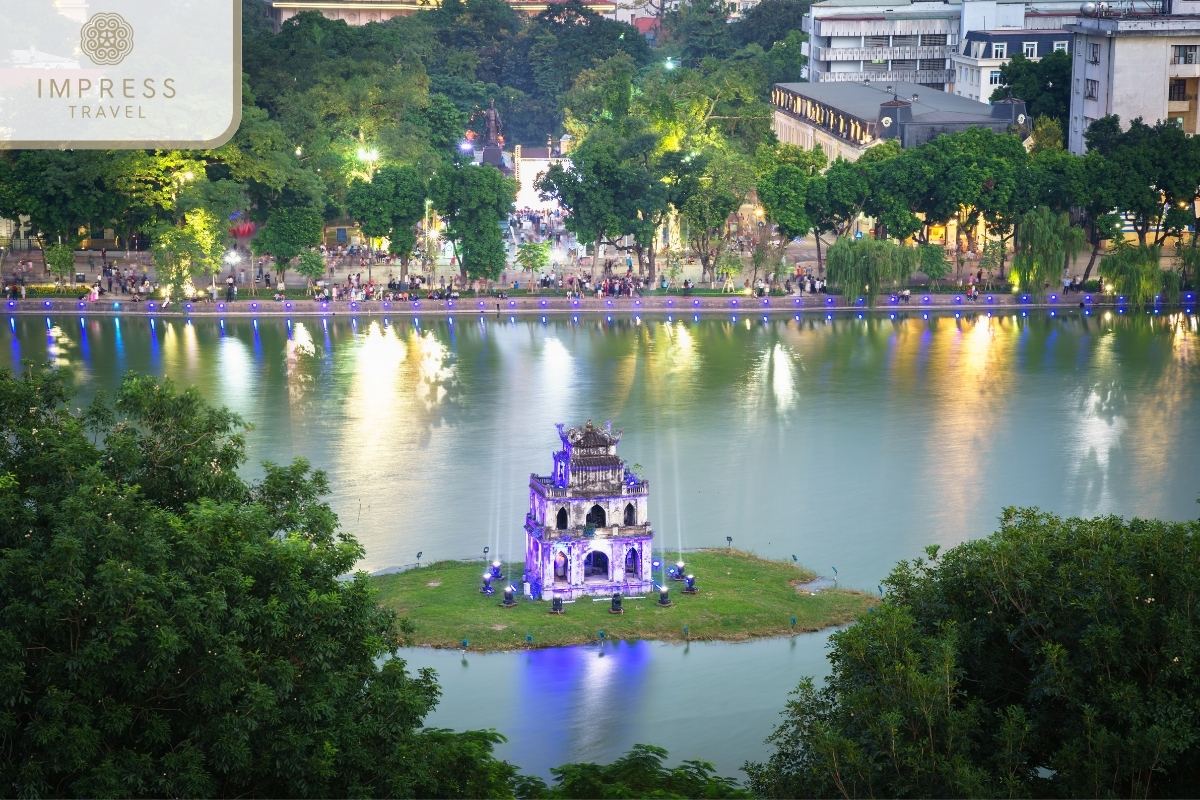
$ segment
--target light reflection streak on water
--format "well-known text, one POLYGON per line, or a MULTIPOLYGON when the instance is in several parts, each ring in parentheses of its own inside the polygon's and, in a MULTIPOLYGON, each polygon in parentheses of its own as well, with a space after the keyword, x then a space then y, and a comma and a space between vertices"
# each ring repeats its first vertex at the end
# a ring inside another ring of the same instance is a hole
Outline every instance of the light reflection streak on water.
MULTIPOLYGON (((834 563, 848 585, 872 588, 898 558, 913 557, 928 542, 951 543, 990 532, 1003 505, 1035 505, 1061 513, 1091 513, 1102 507, 1122 514, 1191 519, 1196 489, 1187 465, 1200 448, 1200 375, 1195 356, 1195 318, 1146 320, 1082 318, 1064 313, 1053 324, 1045 317, 942 318, 930 326, 917 315, 846 320, 734 324, 727 318, 682 323, 624 318, 508 322, 507 316, 458 326, 452 345, 446 320, 424 320, 419 334, 407 322, 371 328, 371 318, 294 321, 291 353, 282 319, 227 319, 224 340, 217 320, 195 319, 189 335, 180 319, 125 318, 118 323, 114 318, 88 319, 76 344, 76 317, 53 319, 69 335, 68 368, 85 391, 116 388, 124 368, 166 375, 251 420, 247 472, 254 475, 261 460, 285 462, 300 454, 330 474, 334 509, 367 546, 366 570, 411 562, 419 549, 427 559, 477 556, 485 543, 518 554, 530 472, 544 472, 558 444, 553 422, 612 421, 625 431, 621 455, 643 464, 652 480, 650 516, 661 536, 657 549, 722 544, 727 534, 750 549, 824 568, 834 563), (314 338, 319 323, 325 349, 310 355, 300 325, 314 338), (756 387, 758 401, 747 407, 746 387, 756 387), (790 363, 791 400, 781 368, 790 363), (358 501, 376 511, 358 518, 358 501)), ((51 356, 43 316, 16 318, 4 366, 51 356)))

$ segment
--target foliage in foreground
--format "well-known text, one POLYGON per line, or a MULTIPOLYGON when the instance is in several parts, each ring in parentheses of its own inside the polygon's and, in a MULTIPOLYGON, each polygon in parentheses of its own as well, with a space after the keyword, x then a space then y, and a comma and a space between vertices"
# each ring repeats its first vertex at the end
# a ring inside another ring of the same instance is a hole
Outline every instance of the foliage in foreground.
POLYGON ((674 768, 664 766, 667 750, 650 745, 637 744, 627 753, 609 765, 590 763, 574 763, 551 769, 555 785, 549 787, 538 777, 522 777, 517 780, 517 797, 525 798, 739 798, 752 796, 731 779, 714 775, 714 765, 708 762, 689 760, 674 768))
POLYGON ((1200 779, 1200 694, 1195 607, 1200 588, 1199 524, 1107 518, 1063 519, 1032 509, 1007 509, 994 536, 956 546, 940 557, 931 546, 928 561, 902 562, 885 582, 891 592, 884 604, 832 638, 832 672, 822 689, 806 679, 783 714, 784 722, 771 738, 776 750, 766 763, 746 765, 754 792, 766 797, 952 797, 969 796, 1042 797, 1193 796, 1200 779))
POLYGON ((299 459, 288 467, 266 464, 263 480, 249 484, 236 474, 245 459, 242 419, 204 404, 194 389, 178 393, 169 381, 127 376, 114 403, 101 400, 73 414, 60 376, 33 369, 22 378, 0 371, 0 779, 7 793, 18 795, 133 796, 509 796, 515 770, 490 754, 499 734, 422 729, 422 721, 438 701, 439 689, 430 670, 411 675, 395 655, 409 626, 378 606, 365 574, 339 582, 363 553, 360 544, 338 530, 337 518, 321 498, 329 490, 324 476, 299 459))

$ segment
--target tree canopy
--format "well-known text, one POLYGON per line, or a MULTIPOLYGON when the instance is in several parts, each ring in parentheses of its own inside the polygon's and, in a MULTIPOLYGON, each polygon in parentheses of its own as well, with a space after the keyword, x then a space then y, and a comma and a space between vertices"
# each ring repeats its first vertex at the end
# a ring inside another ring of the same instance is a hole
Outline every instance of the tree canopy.
POLYGON ((1191 616, 1200 580, 1200 523, 1116 518, 1064 519, 1033 509, 1005 509, 996 534, 941 552, 933 545, 926 558, 900 564, 885 582, 887 597, 853 627, 832 636, 831 675, 819 689, 810 679, 802 682, 771 741, 775 749, 767 762, 747 765, 753 791, 767 797, 937 796, 942 797, 1185 797, 1195 793, 1200 752, 1197 673, 1193 669, 1200 645, 1191 616))
POLYGON ((0 769, 12 794, 111 796, 507 796, 515 770, 490 756, 497 733, 426 730, 421 723, 437 702, 440 692, 429 670, 412 675, 396 655, 409 624, 377 606, 365 573, 343 581, 363 552, 322 499, 330 491, 325 476, 300 459, 287 466, 266 464, 263 479, 248 483, 237 474, 245 459, 244 422, 231 412, 206 406, 194 389, 179 391, 169 382, 128 375, 112 402, 101 396, 83 412, 72 412, 61 375, 32 368, 23 378, 0 372, 0 574, 0 652, 5 700, 0 729, 6 755, 0 769))

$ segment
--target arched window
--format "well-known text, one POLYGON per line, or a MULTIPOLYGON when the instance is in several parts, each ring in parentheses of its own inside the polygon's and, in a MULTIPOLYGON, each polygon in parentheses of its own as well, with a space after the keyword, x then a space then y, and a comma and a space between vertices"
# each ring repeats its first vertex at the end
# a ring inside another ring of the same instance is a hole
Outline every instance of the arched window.
POLYGON ((585 579, 597 579, 604 580, 608 578, 608 572, 609 564, 607 555, 598 551, 592 551, 587 554, 584 563, 584 573, 585 579))
POLYGON ((639 554, 636 548, 631 548, 627 553, 625 559, 625 574, 631 576, 640 577, 639 574, 640 561, 639 554))
POLYGON ((586 523, 599 528, 606 527, 606 514, 603 508, 598 504, 591 507, 587 514, 586 523))
POLYGON ((624 512, 624 525, 629 526, 636 525, 636 510, 634 504, 630 503, 626 505, 624 512))
POLYGON ((565 507, 559 509, 556 519, 556 528, 559 530, 565 530, 568 526, 568 515, 565 507))
POLYGON ((554 561, 554 576, 555 580, 567 581, 567 557, 561 550, 555 554, 554 561))

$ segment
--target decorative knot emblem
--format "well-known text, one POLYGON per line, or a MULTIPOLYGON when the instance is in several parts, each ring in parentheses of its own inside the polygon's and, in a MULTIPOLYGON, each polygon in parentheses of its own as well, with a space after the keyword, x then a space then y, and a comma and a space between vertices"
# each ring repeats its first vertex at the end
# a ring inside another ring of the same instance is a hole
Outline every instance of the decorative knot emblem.
POLYGON ((81 29, 81 49, 96 65, 117 65, 133 50, 133 28, 117 13, 106 12, 93 15, 81 29))

